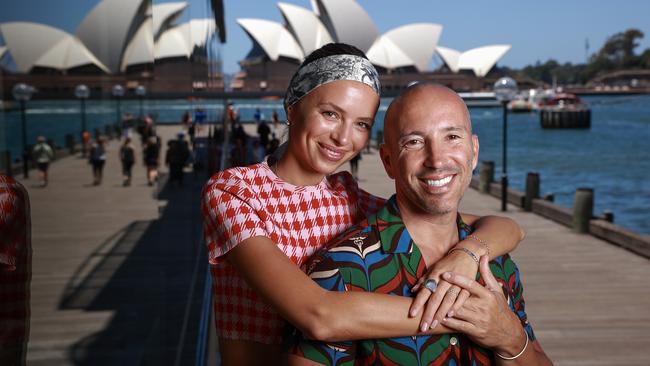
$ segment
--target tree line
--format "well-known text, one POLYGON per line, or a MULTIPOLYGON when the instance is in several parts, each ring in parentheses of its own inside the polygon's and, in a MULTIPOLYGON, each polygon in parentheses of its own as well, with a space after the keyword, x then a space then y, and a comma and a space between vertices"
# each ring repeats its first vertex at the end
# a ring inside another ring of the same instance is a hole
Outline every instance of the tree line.
POLYGON ((650 47, 638 54, 634 51, 639 45, 638 41, 644 37, 644 33, 637 29, 632 28, 622 32, 617 33, 609 37, 599 51, 590 56, 587 63, 573 64, 569 62, 562 64, 552 58, 543 63, 537 61, 534 65, 530 65, 518 70, 504 67, 500 70, 508 74, 520 77, 526 77, 552 84, 554 75, 558 84, 568 85, 573 84, 584 84, 593 78, 602 74, 620 70, 641 69, 650 70, 650 47))

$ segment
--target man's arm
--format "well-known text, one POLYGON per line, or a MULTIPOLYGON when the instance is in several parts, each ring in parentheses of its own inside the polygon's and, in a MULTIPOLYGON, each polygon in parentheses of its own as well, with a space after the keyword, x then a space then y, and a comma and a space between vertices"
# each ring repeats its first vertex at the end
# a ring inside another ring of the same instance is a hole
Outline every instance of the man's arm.
POLYGON ((448 272, 443 274, 443 278, 451 283, 469 291, 471 295, 462 307, 451 313, 449 317, 443 319, 442 323, 448 327, 468 335, 473 341, 482 346, 493 350, 498 365, 553 365, 537 341, 522 326, 521 320, 509 307, 500 285, 495 278, 489 268, 488 258, 483 256, 480 262, 480 273, 486 284, 485 288, 477 282, 466 277, 448 272))

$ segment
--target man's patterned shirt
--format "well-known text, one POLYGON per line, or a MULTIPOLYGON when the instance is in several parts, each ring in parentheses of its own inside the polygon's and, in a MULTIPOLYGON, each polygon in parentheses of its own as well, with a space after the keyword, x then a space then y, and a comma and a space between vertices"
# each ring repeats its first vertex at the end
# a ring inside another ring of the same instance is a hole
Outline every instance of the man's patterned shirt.
MULTIPOLYGON (((401 218, 394 196, 377 213, 345 232, 330 246, 316 253, 306 264, 307 274, 323 288, 334 291, 360 291, 381 293, 413 297, 411 290, 418 278, 426 274, 427 269, 419 248, 413 241, 401 218)), ((491 365, 495 363, 492 352, 475 344, 467 337, 459 333, 441 335, 402 337, 395 338, 327 343, 305 339, 297 330, 289 339, 289 352, 326 365, 491 365)), ((524 309, 523 288, 516 265, 509 256, 496 257, 490 264, 491 271, 502 285, 511 309, 520 319, 531 340, 535 339, 524 309)), ((458 232, 461 241, 473 230, 458 217, 458 232)), ((477 273, 477 280, 484 286, 483 281, 477 273)))

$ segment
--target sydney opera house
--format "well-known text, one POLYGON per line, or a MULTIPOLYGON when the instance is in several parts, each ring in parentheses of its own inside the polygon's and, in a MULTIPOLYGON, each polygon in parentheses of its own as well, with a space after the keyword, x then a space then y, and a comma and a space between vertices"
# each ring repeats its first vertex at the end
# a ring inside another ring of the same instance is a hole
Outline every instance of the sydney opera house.
POLYGON ((223 90, 223 80, 219 65, 214 63, 220 56, 212 54, 216 43, 225 41, 223 22, 223 5, 221 0, 211 0, 215 16, 203 19, 194 19, 184 22, 179 21, 188 7, 188 2, 173 2, 153 4, 151 0, 100 0, 78 25, 73 34, 46 24, 21 21, 0 23, 0 37, 4 42, 0 47, 0 71, 4 94, 8 93, 15 82, 25 82, 37 88, 42 95, 69 97, 77 84, 84 83, 91 89, 93 95, 109 94, 114 84, 121 84, 129 90, 143 84, 151 92, 207 90, 223 90))
POLYGON ((489 89, 496 79, 489 74, 497 62, 512 46, 502 44, 485 46, 461 52, 451 48, 437 45, 443 30, 443 25, 431 23, 418 23, 401 26, 381 34, 367 12, 354 0, 311 0, 311 9, 287 3, 277 3, 285 24, 263 19, 242 18, 236 20, 254 43, 248 55, 240 63, 242 71, 231 81, 232 90, 284 90, 293 72, 306 55, 328 42, 342 42, 352 44, 363 50, 381 73, 382 86, 385 91, 398 90, 415 80, 429 80, 444 84, 459 91, 489 89), (429 70, 432 59, 436 53, 445 64, 436 70, 429 70))

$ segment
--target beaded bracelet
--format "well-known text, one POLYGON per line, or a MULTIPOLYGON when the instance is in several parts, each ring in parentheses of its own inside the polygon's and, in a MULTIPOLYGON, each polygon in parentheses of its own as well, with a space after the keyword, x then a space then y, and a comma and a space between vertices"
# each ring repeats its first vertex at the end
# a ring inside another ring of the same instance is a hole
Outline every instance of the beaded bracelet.
POLYGON ((479 263, 479 259, 476 255, 475 253, 468 249, 463 247, 452 247, 447 254, 449 254, 454 251, 456 250, 460 250, 464 252, 470 256, 477 264, 479 263))
POLYGON ((473 239, 485 247, 486 251, 486 253, 488 256, 489 258, 490 253, 490 249, 488 245, 484 240, 480 239, 477 235, 473 234, 469 234, 468 237, 473 239))
POLYGON ((528 334, 524 329, 524 332, 526 336, 526 341, 524 346, 522 350, 516 355, 512 357, 508 357, 500 355, 498 352, 495 352, 496 355, 500 358, 504 360, 513 360, 521 356, 525 351, 529 343, 529 339, 528 334))

